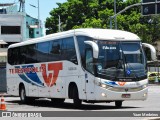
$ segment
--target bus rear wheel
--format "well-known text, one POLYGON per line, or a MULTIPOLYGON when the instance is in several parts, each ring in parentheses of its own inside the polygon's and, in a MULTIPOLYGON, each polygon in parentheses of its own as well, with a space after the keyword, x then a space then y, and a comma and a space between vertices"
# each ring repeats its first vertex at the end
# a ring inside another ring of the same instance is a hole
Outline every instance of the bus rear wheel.
POLYGON ((115 104, 116 108, 121 108, 122 106, 122 101, 115 101, 115 104))
POLYGON ((81 106, 82 102, 83 101, 79 99, 79 97, 78 90, 76 86, 74 86, 73 91, 73 99, 74 107, 78 108, 79 107, 81 106))
POLYGON ((26 96, 26 92, 24 86, 21 86, 20 88, 20 92, 19 92, 21 103, 23 104, 28 102, 28 97, 26 96))

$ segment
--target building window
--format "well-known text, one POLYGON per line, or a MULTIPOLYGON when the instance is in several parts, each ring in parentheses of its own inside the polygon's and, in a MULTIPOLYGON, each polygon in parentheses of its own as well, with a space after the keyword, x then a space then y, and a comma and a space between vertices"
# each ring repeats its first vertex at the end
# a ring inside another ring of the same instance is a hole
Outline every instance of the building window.
POLYGON ((1 10, 0 8, 0 14, 7 14, 7 10, 2 8, 1 10))
POLYGON ((1 34, 20 34, 21 33, 20 30, 21 32, 21 27, 19 26, 1 26, 1 34))
POLYGON ((39 34, 39 31, 37 31, 36 34, 39 34))
POLYGON ((34 33, 34 29, 33 28, 29 28, 29 38, 35 38, 34 33))

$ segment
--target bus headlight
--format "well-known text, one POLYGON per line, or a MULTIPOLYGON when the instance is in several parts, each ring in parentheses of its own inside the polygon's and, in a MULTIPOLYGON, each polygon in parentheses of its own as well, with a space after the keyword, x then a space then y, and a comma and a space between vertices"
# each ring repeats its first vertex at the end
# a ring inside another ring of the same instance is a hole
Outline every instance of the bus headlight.
POLYGON ((147 93, 146 93, 142 95, 144 96, 142 97, 147 97, 147 93))
POLYGON ((105 84, 101 83, 100 86, 101 87, 107 89, 111 87, 112 86, 109 86, 105 84))
POLYGON ((101 87, 106 88, 107 86, 108 85, 102 84, 101 83, 101 87))
POLYGON ((140 86, 144 89, 148 87, 148 84, 146 84, 144 85, 140 86))
POLYGON ((107 97, 106 93, 104 93, 100 94, 104 97, 107 97))
POLYGON ((106 84, 96 81, 93 83, 96 83, 94 84, 103 88, 107 89, 111 87, 113 87, 106 84))

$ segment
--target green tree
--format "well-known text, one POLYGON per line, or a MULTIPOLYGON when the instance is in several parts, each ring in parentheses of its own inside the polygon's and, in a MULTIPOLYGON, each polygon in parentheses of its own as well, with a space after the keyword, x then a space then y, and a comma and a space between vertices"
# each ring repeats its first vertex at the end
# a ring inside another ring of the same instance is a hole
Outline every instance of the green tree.
MULTIPOLYGON (((58 7, 52 10, 50 13, 51 16, 46 19, 46 23, 45 26, 47 29, 46 34, 54 33, 58 32, 58 23, 59 21, 58 16, 62 17, 61 18, 61 30, 64 31, 71 29, 80 28, 110 28, 109 21, 110 23, 110 16, 114 16, 114 0, 68 0, 67 2, 63 3, 57 3, 58 7)), ((137 7, 134 7, 117 16, 117 19, 118 29, 132 32, 139 35, 143 41, 144 42, 146 42, 151 43, 156 41, 159 40, 160 36, 158 31, 160 30, 160 17, 158 16, 150 17, 142 16, 141 13, 141 6, 137 7)), ((121 11, 123 9, 128 6, 134 4, 139 3, 142 1, 140 0, 116 0, 117 4, 117 12, 121 11)), ((114 21, 112 25, 114 26, 114 21)))

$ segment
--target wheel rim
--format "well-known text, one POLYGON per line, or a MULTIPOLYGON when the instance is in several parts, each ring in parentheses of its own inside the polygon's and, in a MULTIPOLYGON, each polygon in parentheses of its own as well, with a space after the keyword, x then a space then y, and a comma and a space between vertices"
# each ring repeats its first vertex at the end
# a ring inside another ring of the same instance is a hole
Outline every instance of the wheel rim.
POLYGON ((23 88, 21 91, 21 100, 24 101, 25 97, 25 93, 23 88))

